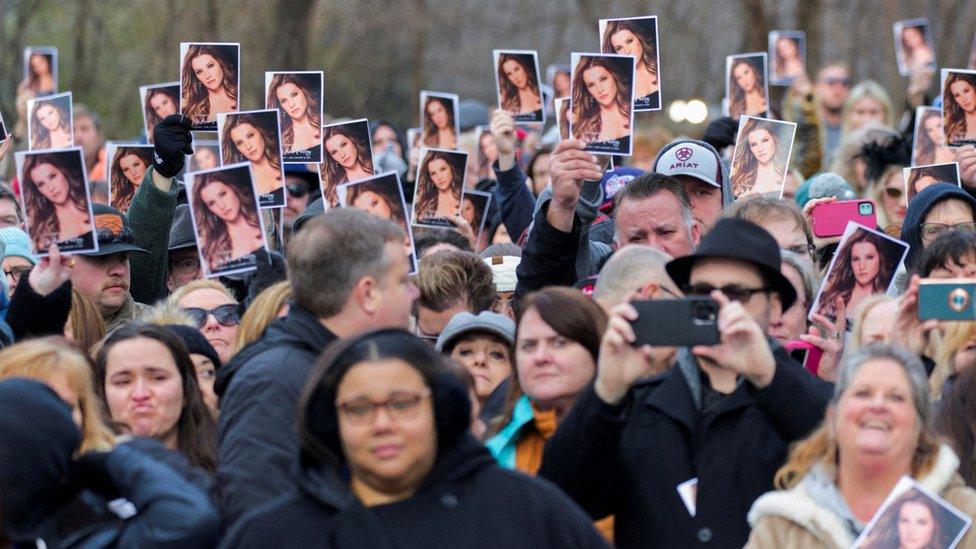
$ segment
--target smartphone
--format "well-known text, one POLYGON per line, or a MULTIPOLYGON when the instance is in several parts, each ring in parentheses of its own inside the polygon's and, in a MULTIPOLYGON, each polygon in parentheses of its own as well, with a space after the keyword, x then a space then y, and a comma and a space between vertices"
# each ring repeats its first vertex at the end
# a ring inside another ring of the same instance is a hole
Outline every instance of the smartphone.
POLYGON ((976 279, 923 279, 920 284, 918 300, 919 318, 924 321, 929 319, 959 321, 976 321, 976 309, 972 300, 976 294, 976 279))
POLYGON ((819 204, 811 210, 812 224, 812 231, 815 236, 823 238, 839 236, 843 235, 848 223, 852 221, 873 229, 877 226, 876 208, 872 200, 848 200, 819 204))
POLYGON ((806 369, 814 375, 818 375, 819 366, 822 356, 822 350, 818 347, 806 342, 798 340, 794 340, 785 344, 785 348, 795 360, 796 360, 806 369))
POLYGON ((631 302, 639 314, 638 319, 632 323, 636 338, 635 346, 642 345, 684 347, 698 345, 714 345, 719 343, 720 336, 717 324, 719 305, 715 300, 705 297, 686 297, 688 298, 653 300, 640 300, 631 302))

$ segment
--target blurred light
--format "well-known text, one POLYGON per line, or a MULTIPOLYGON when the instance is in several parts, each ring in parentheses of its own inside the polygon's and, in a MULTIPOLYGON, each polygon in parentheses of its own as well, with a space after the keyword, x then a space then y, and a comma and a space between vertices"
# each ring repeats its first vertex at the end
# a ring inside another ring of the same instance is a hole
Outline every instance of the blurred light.
POLYGON ((671 120, 677 123, 683 122, 687 116, 687 106, 684 100, 675 100, 668 106, 668 114, 671 120))
POLYGON ((687 103, 684 114, 687 121, 693 124, 699 124, 706 120, 708 113, 707 105, 702 101, 698 99, 693 99, 687 103))

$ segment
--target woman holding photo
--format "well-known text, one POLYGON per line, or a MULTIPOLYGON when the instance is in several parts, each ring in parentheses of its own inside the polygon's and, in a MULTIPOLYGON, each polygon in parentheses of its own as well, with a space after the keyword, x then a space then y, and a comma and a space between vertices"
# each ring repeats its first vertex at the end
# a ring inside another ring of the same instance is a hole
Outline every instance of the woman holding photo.
MULTIPOLYGON (((748 517, 752 532, 746 547, 750 549, 766 548, 851 547, 902 477, 909 475, 970 518, 976 514, 976 492, 966 486, 957 473, 959 460, 948 446, 940 443, 929 421, 930 410, 926 369, 917 357, 899 347, 885 344, 875 344, 845 354, 823 424, 805 439, 795 444, 786 463, 777 473, 774 482, 779 491, 765 494, 754 503, 748 517)), ((976 536, 971 528, 962 539, 959 547, 972 547, 976 536)))
POLYGON ((863 300, 871 295, 884 294, 897 266, 891 263, 884 251, 887 244, 883 237, 870 232, 859 229, 852 234, 836 253, 836 261, 822 292, 819 302, 819 313, 830 318, 836 317, 837 298, 845 304, 847 319, 853 318, 857 305, 863 300))
POLYGON ((660 107, 660 98, 656 46, 650 38, 653 31, 653 24, 648 20, 647 26, 652 28, 644 28, 639 20, 616 20, 607 22, 602 38, 603 53, 627 55, 635 57, 636 61, 636 80, 634 86, 635 104, 644 108, 655 109, 660 107))
POLYGON ((451 99, 433 96, 427 96, 424 106, 422 145, 426 146, 453 149, 457 147, 457 137, 455 133, 454 105, 451 99))
POLYGON ((68 110, 62 107, 63 100, 40 101, 36 102, 31 117, 31 150, 52 149, 58 149, 72 146, 73 138, 71 127, 71 118, 68 110))
POLYGON ((152 150, 147 148, 135 147, 119 147, 115 154, 110 171, 111 181, 111 206, 123 212, 127 212, 137 189, 142 182, 146 172, 153 163, 152 150))
POLYGON ((285 73, 274 74, 268 89, 266 108, 278 108, 284 115, 281 119, 282 146, 286 155, 307 150, 308 157, 317 161, 321 142, 321 120, 319 92, 309 86, 309 82, 300 75, 285 73))
POLYGON ((631 94, 631 75, 622 70, 622 65, 614 62, 613 58, 594 56, 582 56, 574 74, 572 89, 572 136, 592 144, 613 141, 620 142, 618 149, 627 151, 629 147, 632 103, 631 94))
POLYGON ((381 218, 397 223, 406 235, 407 231, 407 223, 405 214, 402 209, 397 189, 383 184, 395 180, 382 178, 378 181, 371 181, 347 187, 346 204, 353 207, 366 211, 381 218))
POLYGON ((254 253, 264 245, 257 207, 243 169, 228 172, 213 172, 198 176, 193 188, 193 208, 200 240, 200 248, 210 272, 219 271, 229 262, 254 253))
POLYGON ((38 96, 54 93, 55 89, 52 62, 53 55, 36 52, 32 52, 29 57, 28 62, 28 68, 27 87, 34 92, 38 96))
POLYGON ((25 156, 22 185, 28 221, 28 230, 36 251, 46 251, 51 244, 83 236, 91 237, 92 221, 89 215, 84 178, 78 156, 70 154, 40 154, 25 156))
POLYGON ((183 114, 191 119, 194 125, 215 121, 218 113, 232 112, 238 110, 238 86, 237 61, 228 55, 222 47, 204 44, 191 44, 185 53, 181 78, 182 82, 182 98, 183 114))
POLYGON ((165 86, 149 89, 146 93, 144 108, 148 141, 152 145, 155 125, 167 116, 178 113, 179 94, 178 86, 165 86))
POLYGON ((532 55, 525 54, 500 53, 498 60, 498 72, 497 76, 501 98, 501 108, 515 115, 522 115, 533 120, 542 120, 542 99, 532 55))
POLYGON ((747 58, 736 58, 731 65, 729 87, 731 91, 729 99, 729 116, 736 121, 742 115, 761 115, 767 112, 768 108, 765 93, 765 82, 762 70, 757 61, 747 58))
POLYGON ((804 73, 805 69, 801 54, 798 38, 780 34, 777 37, 774 43, 774 52, 773 70, 776 80, 781 81, 788 81, 804 73))
POLYGON ((262 203, 281 205, 284 201, 284 189, 280 149, 275 130, 256 114, 242 114, 227 116, 222 132, 221 148, 224 165, 245 161, 251 162, 255 187, 262 203))
POLYGON ((950 144, 962 144, 976 142, 976 74, 953 72, 949 72, 944 84, 943 106, 945 130, 950 144))
POLYGON ((766 120, 749 119, 741 132, 745 142, 740 145, 733 163, 737 170, 732 179, 734 196, 738 198, 748 194, 761 194, 779 191, 782 185, 786 168, 778 154, 779 139, 776 124, 766 120))
POLYGON ((951 162, 955 161, 955 154, 944 143, 943 122, 940 110, 934 109, 925 111, 919 123, 919 128, 917 135, 916 154, 914 164, 920 165, 951 162))
POLYGON ((414 218, 417 223, 428 223, 434 220, 443 220, 445 225, 448 219, 458 215, 459 211, 463 180, 463 169, 455 165, 448 154, 438 151, 430 151, 423 160, 417 184, 417 197, 414 206, 414 218))
POLYGON ((322 171, 323 185, 329 196, 334 196, 336 187, 342 184, 356 181, 374 175, 374 165, 372 160, 369 141, 366 134, 360 134, 348 125, 338 125, 324 128, 323 139, 326 154, 322 171))

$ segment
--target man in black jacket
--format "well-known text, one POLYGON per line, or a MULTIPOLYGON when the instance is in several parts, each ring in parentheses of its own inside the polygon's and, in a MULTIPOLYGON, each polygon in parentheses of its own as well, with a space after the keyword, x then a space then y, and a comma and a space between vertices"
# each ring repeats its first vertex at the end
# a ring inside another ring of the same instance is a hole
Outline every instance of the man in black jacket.
POLYGON ((295 426, 298 400, 316 358, 331 341, 381 327, 408 328, 412 306, 419 293, 409 277, 409 263, 403 247, 404 234, 395 224, 353 208, 332 210, 304 224, 288 245, 288 264, 294 296, 288 315, 271 323, 262 339, 244 348, 229 364, 220 370, 215 388, 221 399, 218 477, 222 490, 222 512, 228 526, 250 509, 284 493, 294 486, 290 474, 296 462, 299 445, 295 426))
POLYGON ((540 474, 556 482, 596 519, 615 514, 615 541, 619 547, 688 547, 693 546, 742 547, 750 535, 746 515, 755 498, 772 488, 773 476, 785 459, 788 444, 804 436, 822 421, 832 386, 810 375, 766 334, 770 323, 797 298, 794 288, 780 272, 780 253, 774 238, 758 226, 742 219, 720 219, 695 254, 672 260, 666 271, 686 295, 709 295, 721 305, 717 320, 721 335, 720 345, 680 349, 674 364, 654 364, 652 348, 631 346, 636 337, 629 322, 637 319, 637 312, 626 302, 613 309, 600 353, 597 376, 593 388, 583 394, 547 445, 540 474))

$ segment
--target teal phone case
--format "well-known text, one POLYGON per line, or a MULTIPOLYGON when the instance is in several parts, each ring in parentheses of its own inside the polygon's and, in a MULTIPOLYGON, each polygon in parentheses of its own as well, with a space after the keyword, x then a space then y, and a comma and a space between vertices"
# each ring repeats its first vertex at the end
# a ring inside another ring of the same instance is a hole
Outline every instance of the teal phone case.
POLYGON ((919 318, 923 320, 931 319, 957 321, 976 321, 976 309, 973 302, 976 295, 976 280, 939 280, 929 282, 923 281, 919 288, 919 318))

